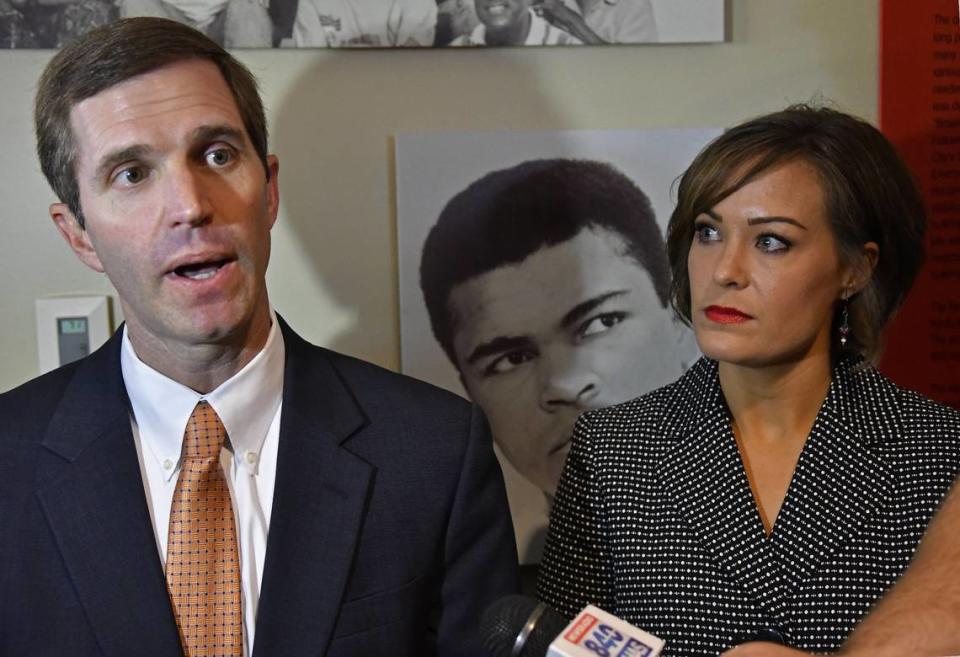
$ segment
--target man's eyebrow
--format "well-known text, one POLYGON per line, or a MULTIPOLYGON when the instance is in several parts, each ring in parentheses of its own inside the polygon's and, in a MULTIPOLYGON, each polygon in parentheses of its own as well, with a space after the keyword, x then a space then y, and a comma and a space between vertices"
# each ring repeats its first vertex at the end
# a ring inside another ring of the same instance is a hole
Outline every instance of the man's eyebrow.
POLYGON ((151 150, 147 145, 140 144, 123 147, 108 153, 101 159, 94 173, 93 182, 96 184, 105 179, 117 165, 130 160, 138 160, 144 158, 151 150))
MULTIPOLYGON (((808 230, 807 227, 797 220, 790 217, 774 215, 775 216, 764 216, 748 218, 747 222, 748 226, 760 225, 772 223, 785 223, 793 225, 804 230, 808 230)), ((723 223, 723 219, 721 215, 712 210, 706 210, 701 214, 705 214, 718 223, 723 223)))
POLYGON ((474 364, 476 361, 489 356, 524 347, 529 347, 532 343, 530 339, 524 336, 500 336, 487 342, 481 344, 476 347, 467 359, 467 364, 474 364))
POLYGON ((578 304, 564 315, 560 322, 561 328, 568 328, 572 325, 578 322, 586 315, 610 299, 627 294, 629 290, 624 289, 622 290, 616 290, 601 294, 578 304))
POLYGON ((245 144, 245 135, 243 131, 233 126, 223 125, 199 126, 193 133, 192 137, 195 142, 208 142, 226 138, 238 142, 239 147, 245 144))

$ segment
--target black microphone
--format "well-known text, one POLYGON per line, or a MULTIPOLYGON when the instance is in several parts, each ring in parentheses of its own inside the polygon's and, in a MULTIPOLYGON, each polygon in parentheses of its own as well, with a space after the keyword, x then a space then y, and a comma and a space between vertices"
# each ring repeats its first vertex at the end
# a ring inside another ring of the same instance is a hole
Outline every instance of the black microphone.
POLYGON ((623 657, 658 657, 664 646, 664 641, 593 605, 589 605, 570 621, 544 603, 522 595, 513 595, 495 601, 485 612, 481 620, 481 639, 489 657, 596 657, 600 655, 623 657))
POLYGON ((491 604, 484 613, 480 625, 480 636, 489 657, 545 657, 553 639, 568 625, 569 620, 545 604, 526 596, 512 595, 500 599, 491 604))

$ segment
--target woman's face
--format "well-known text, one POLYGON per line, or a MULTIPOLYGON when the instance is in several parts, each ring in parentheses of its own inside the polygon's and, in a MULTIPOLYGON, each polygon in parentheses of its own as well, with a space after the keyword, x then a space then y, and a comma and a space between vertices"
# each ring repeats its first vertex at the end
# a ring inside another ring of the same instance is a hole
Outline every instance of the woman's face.
POLYGON ((837 302, 852 283, 851 269, 843 264, 825 211, 823 191, 816 170, 800 159, 774 166, 697 218, 687 264, 690 282, 692 323, 701 351, 708 357, 736 365, 759 367, 794 363, 814 355, 829 358, 832 320, 837 302))

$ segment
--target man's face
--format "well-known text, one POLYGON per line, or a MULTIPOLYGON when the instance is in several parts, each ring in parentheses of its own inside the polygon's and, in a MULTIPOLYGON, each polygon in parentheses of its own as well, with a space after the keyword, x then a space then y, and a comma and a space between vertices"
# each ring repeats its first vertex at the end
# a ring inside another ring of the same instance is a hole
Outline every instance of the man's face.
POLYGON ((604 229, 585 229, 568 241, 540 249, 518 264, 501 267, 464 282, 453 289, 448 303, 455 321, 454 349, 466 390, 488 416, 496 442, 514 467, 549 495, 554 493, 569 446, 573 426, 580 412, 626 401, 674 379, 681 369, 672 346, 677 343, 677 329, 669 311, 661 305, 647 271, 625 253, 625 242, 617 235, 604 229))
POLYGON ((81 229, 63 203, 50 207, 55 222, 82 261, 95 270, 105 272, 118 291, 133 345, 164 353, 203 344, 243 342, 269 328, 269 309, 264 279, 270 251, 270 232, 278 210, 277 161, 271 156, 269 181, 243 124, 236 104, 217 67, 209 61, 188 59, 127 80, 75 105, 70 116, 77 152, 75 168, 87 230, 81 229))
POLYGON ((499 30, 514 25, 520 21, 529 6, 529 0, 475 0, 475 7, 478 18, 488 29, 499 30))

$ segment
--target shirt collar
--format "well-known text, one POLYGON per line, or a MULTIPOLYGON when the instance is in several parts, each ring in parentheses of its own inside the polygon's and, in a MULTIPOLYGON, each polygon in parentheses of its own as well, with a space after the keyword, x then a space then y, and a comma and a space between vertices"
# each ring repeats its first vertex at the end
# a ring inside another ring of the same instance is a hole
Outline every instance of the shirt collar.
POLYGON ((158 460, 168 479, 177 473, 184 428, 198 401, 207 400, 221 419, 227 432, 237 465, 245 468, 252 474, 256 474, 262 445, 282 399, 285 347, 275 314, 271 311, 272 324, 264 348, 237 373, 208 394, 203 395, 164 375, 142 362, 136 354, 125 326, 122 339, 121 358, 122 374, 142 443, 148 448, 144 451, 158 460))

